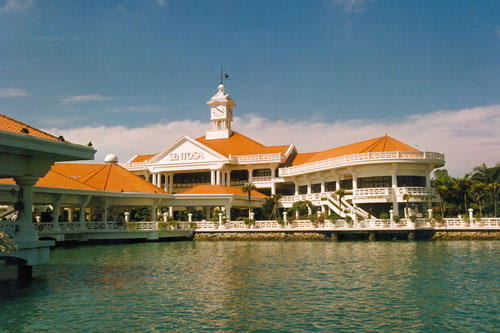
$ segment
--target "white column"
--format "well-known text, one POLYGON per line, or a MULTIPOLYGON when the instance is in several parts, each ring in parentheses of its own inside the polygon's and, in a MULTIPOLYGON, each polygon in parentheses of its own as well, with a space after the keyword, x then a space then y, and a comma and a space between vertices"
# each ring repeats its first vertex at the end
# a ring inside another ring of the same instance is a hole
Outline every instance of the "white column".
POLYGON ((216 179, 215 170, 211 170, 211 185, 215 185, 216 183, 216 179))
POLYGON ((227 221, 230 221, 231 219, 231 207, 232 206, 228 205, 226 206, 225 206, 227 221))
POLYGON ((355 173, 352 173, 352 181, 353 193, 357 188, 357 177, 355 173))
POLYGON ((152 176, 152 184, 156 186, 157 186, 156 177, 156 173, 153 173, 152 176))
POLYGON ((174 186, 174 173, 172 173, 170 174, 169 185, 169 191, 167 191, 171 194, 173 194, 174 186))
POLYGON ((173 207, 171 205, 169 208, 169 216, 173 217, 174 215, 173 207))
POLYGON ((125 222, 128 223, 129 223, 130 219, 130 214, 129 212, 125 212, 124 214, 125 222))
POLYGON ((31 176, 21 176, 23 177, 15 178, 16 185, 17 184, 22 192, 22 196, 20 199, 23 205, 23 209, 19 211, 19 231, 16 232, 15 239, 25 241, 36 241, 38 237, 34 229, 32 221, 33 186, 39 178, 31 176))
POLYGON ((165 173, 165 180, 164 187, 164 191, 169 192, 169 174, 165 173))
POLYGON ((295 191, 295 195, 298 195, 299 193, 299 186, 297 181, 294 181, 295 191))
POLYGON ((253 168, 248 168, 248 183, 250 183, 250 185, 253 181, 253 168))
POLYGON ((426 187, 429 187, 427 188, 431 187, 430 175, 431 171, 427 171, 425 175, 426 185, 426 187))
POLYGON ((271 194, 274 195, 276 194, 275 176, 275 172, 276 168, 271 168, 271 194))
POLYGON ((307 194, 311 194, 311 182, 308 176, 307 178, 307 194))
POLYGON ((221 172, 222 171, 218 170, 216 172, 216 185, 221 185, 221 172))
POLYGON ((338 176, 336 176, 335 181, 336 191, 340 189, 341 188, 340 183, 340 177, 338 176))
POLYGON ((326 192, 325 187, 325 183, 324 178, 321 178, 321 190, 322 194, 324 192, 326 192))

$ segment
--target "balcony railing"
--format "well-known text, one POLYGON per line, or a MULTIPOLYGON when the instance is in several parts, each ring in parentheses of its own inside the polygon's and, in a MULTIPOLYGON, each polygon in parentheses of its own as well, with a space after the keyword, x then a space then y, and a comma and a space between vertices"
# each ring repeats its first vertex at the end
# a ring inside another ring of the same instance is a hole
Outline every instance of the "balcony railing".
POLYGON ((261 182, 270 182, 272 178, 270 177, 272 176, 255 176, 257 177, 252 177, 252 182, 258 183, 261 182))
POLYGON ((130 162, 128 163, 120 163, 119 165, 126 169, 131 169, 144 168, 144 167, 146 163, 144 162, 130 162))
POLYGON ((248 163, 255 162, 272 162, 270 161, 277 162, 283 162, 286 160, 286 156, 284 154, 278 153, 273 153, 271 154, 264 154, 242 155, 232 155, 231 158, 231 163, 236 164, 248 163))
POLYGON ((433 160, 444 161, 444 155, 436 152, 412 152, 397 151, 393 152, 371 152, 359 154, 346 155, 338 157, 290 167, 280 168, 279 173, 280 176, 288 176, 301 173, 305 173, 332 167, 352 164, 358 162, 384 160, 404 160, 408 159, 412 160, 416 159, 427 160, 433 160))

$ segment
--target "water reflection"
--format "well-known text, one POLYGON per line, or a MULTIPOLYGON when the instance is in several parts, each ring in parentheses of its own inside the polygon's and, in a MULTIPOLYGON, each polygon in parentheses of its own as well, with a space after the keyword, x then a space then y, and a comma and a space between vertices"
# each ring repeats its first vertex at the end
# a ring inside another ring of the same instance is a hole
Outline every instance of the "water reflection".
POLYGON ((380 331, 395 330, 438 330, 442 328, 464 330, 478 328, 488 330, 499 328, 497 304, 500 300, 499 243, 493 241, 439 242, 259 242, 198 242, 150 243, 58 249, 52 252, 51 263, 35 270, 36 282, 26 289, 1 290, 0 313, 0 319, 15 330, 133 330, 270 330, 274 331, 347 330, 380 331))

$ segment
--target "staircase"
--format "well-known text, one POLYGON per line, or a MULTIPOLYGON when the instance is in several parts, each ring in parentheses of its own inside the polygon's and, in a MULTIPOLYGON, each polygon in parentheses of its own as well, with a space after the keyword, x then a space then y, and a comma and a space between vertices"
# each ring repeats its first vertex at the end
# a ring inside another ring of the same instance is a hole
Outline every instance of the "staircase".
POLYGON ((365 211, 359 207, 356 207, 352 205, 343 198, 340 200, 335 196, 329 193, 322 194, 320 203, 327 206, 342 218, 349 216, 354 219, 356 215, 362 216, 365 219, 369 217, 369 213, 365 211))

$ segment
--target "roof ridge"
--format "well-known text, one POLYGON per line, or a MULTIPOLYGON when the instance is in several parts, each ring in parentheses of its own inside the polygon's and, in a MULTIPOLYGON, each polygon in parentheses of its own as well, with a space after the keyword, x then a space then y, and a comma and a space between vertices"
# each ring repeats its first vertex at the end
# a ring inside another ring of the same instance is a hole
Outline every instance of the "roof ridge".
MULTIPOLYGON (((361 153, 368 152, 374 147, 381 142, 384 138, 384 136, 376 138, 375 138, 365 141, 369 141, 373 140, 373 142, 371 143, 363 149, 362 148, 361 153)), ((384 146, 385 148, 385 145, 384 146)))
POLYGON ((103 189, 106 189, 110 174, 112 167, 112 165, 110 164, 107 165, 108 168, 104 183, 104 185, 103 189))
POLYGON ((87 180, 88 181, 100 172, 106 165, 103 165, 86 174, 79 178, 80 179, 85 179, 85 180, 81 182, 86 184, 87 180))
POLYGON ((27 128, 35 130, 40 132, 56 140, 58 140, 59 139, 55 136, 51 134, 39 129, 25 123, 0 113, 0 116, 2 116, 7 119, 27 127, 27 128))
POLYGON ((51 168, 49 171, 64 177, 76 182, 77 182, 84 185, 94 189, 99 190, 99 189, 95 187, 88 184, 82 182, 78 180, 63 174, 59 172, 54 170, 51 168))

